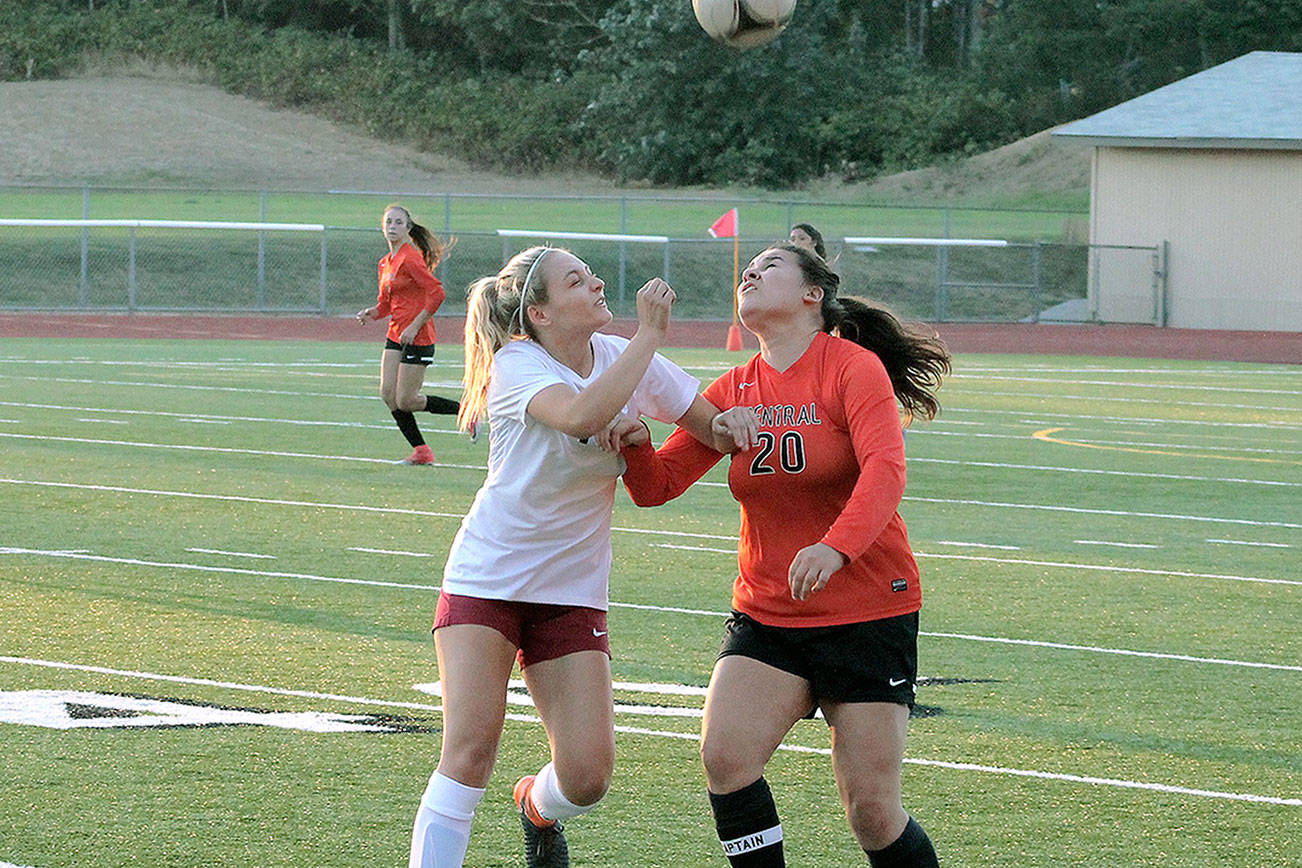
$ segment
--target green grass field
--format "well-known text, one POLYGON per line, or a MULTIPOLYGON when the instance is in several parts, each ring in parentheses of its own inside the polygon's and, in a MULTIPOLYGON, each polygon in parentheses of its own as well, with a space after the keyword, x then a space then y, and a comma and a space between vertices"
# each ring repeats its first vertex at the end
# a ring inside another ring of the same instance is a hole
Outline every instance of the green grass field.
MULTIPOLYGON (((383 207, 398 198, 409 206, 418 220, 437 232, 491 232, 500 228, 667 235, 674 238, 704 238, 708 226, 732 205, 740 206, 742 235, 761 243, 786 235, 792 222, 812 222, 829 238, 853 235, 943 236, 947 229, 953 237, 1005 238, 1017 241, 1080 241, 1088 211, 1087 193, 977 202, 953 207, 925 207, 909 202, 801 201, 800 197, 759 199, 752 195, 696 197, 682 195, 562 196, 342 194, 278 191, 266 196, 266 221, 319 223, 337 227, 377 228, 383 207)), ((258 192, 91 188, 89 215, 95 219, 145 219, 255 221, 262 219, 262 200, 258 192)), ((83 191, 77 188, 0 187, 0 217, 81 219, 84 210, 83 191)))
MULTIPOLYGON (((428 629, 448 545, 482 478, 488 449, 450 431, 447 416, 423 424, 441 465, 429 469, 392 464, 409 451, 375 394, 378 347, 328 343, 44 341, 0 342, 0 862, 26 866, 393 866, 405 864, 412 812, 438 755, 438 698, 413 686, 437 681, 428 629), (372 726, 370 731, 318 731, 326 720, 372 726)), ((929 831, 946 866, 1294 866, 1302 865, 1302 660, 1298 626, 1302 621, 1302 370, 1283 366, 1064 357, 963 356, 943 392, 944 415, 907 433, 910 483, 902 509, 923 574, 921 684, 904 773, 907 806, 929 831)), ((575 866, 722 866, 694 746, 701 697, 683 688, 705 685, 728 602, 738 518, 720 467, 676 503, 646 511, 617 496, 611 640, 617 689, 618 756, 613 790, 598 810, 568 826, 575 866)), ((768 768, 794 867, 865 865, 845 826, 831 774, 825 725, 802 722, 768 768)), ((521 865, 510 785, 545 759, 545 739, 527 704, 513 705, 495 775, 476 818, 468 866, 521 865)), ((707 381, 739 357, 702 349, 668 353, 707 381)), ((458 346, 440 346, 432 391, 453 396, 460 378, 458 346)))

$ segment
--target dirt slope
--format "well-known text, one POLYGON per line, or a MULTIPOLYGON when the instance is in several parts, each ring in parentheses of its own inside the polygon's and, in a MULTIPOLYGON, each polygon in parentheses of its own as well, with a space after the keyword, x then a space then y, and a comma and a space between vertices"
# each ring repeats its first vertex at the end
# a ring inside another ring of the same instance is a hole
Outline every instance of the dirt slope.
MULTIPOLYGON (((314 190, 341 189, 428 192, 570 192, 615 193, 622 189, 608 180, 577 175, 509 176, 473 170, 456 159, 373 138, 310 114, 278 108, 227 93, 182 70, 120 64, 110 72, 63 80, 0 83, 0 183, 70 183, 77 182, 314 190)), ((981 196, 1082 189, 1088 185, 1088 150, 1055 143, 1044 133, 950 166, 908 172, 853 186, 826 180, 791 195, 839 201, 885 196, 935 202, 981 196)))

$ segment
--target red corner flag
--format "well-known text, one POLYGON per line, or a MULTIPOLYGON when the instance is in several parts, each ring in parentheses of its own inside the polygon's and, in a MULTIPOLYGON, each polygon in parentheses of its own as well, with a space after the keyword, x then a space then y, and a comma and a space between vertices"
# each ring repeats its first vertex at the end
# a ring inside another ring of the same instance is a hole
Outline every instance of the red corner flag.
POLYGON ((737 208, 732 208, 716 220, 708 229, 709 234, 714 238, 737 237, 739 225, 737 208))

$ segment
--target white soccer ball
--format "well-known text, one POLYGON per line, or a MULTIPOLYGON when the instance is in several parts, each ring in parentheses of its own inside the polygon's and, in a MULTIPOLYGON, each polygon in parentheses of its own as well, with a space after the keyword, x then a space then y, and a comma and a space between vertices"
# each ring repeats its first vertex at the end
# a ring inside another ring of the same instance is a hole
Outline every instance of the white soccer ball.
POLYGON ((742 49, 754 48, 768 43, 778 36, 790 21, 797 0, 693 0, 693 9, 698 22, 709 36, 728 45, 742 49))

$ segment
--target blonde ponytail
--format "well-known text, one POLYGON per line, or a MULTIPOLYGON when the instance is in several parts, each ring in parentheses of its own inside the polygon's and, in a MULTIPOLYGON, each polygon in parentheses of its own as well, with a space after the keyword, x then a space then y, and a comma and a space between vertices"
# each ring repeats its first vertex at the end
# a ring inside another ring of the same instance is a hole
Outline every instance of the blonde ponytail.
POLYGON ((539 246, 526 249, 512 257, 497 275, 484 277, 472 282, 467 291, 467 313, 464 337, 465 357, 462 398, 457 420, 459 429, 468 430, 472 423, 485 418, 488 388, 492 378, 494 353, 513 340, 532 336, 527 316, 522 317, 521 311, 531 304, 544 304, 547 300, 546 287, 538 268, 541 259, 554 248, 539 246))

